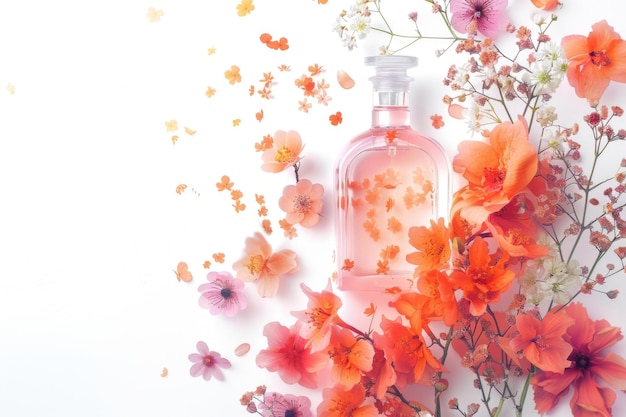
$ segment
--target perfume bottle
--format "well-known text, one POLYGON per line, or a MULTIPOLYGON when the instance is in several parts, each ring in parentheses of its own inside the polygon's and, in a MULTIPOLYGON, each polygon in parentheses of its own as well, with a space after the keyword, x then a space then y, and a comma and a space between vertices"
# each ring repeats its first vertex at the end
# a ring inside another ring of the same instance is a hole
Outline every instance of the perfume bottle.
POLYGON ((341 290, 378 290, 395 286, 407 289, 414 281, 415 266, 406 261, 406 255, 417 250, 409 244, 409 228, 415 226, 430 226, 430 220, 447 219, 451 196, 450 175, 450 164, 443 149, 436 141, 419 133, 410 126, 409 89, 412 78, 407 75, 407 69, 417 66, 417 57, 392 55, 367 57, 364 64, 375 67, 375 74, 370 80, 373 84, 373 104, 371 128, 351 140, 341 152, 334 174, 336 198, 335 216, 336 222, 336 252, 338 285, 341 290))

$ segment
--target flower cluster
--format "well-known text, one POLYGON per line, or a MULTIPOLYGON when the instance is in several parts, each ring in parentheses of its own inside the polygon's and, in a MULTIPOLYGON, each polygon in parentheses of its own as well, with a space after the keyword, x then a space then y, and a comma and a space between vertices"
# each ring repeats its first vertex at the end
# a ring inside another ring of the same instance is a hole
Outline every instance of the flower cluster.
POLYGON ((240 402, 246 409, 249 413, 258 413, 265 417, 313 417, 310 400, 304 396, 297 396, 290 394, 282 394, 274 392, 267 392, 267 387, 262 385, 258 387, 253 391, 246 392, 241 398, 240 402))
MULTIPOLYGON (((256 354, 256 365, 278 375, 287 384, 320 390, 322 398, 315 411, 319 417, 392 417, 460 415, 465 416, 521 415, 531 407, 542 414, 560 407, 568 394, 570 411, 575 417, 611 416, 620 391, 626 391, 626 360, 610 349, 623 338, 621 329, 595 317, 585 304, 590 295, 615 299, 619 293, 610 280, 626 270, 626 218, 626 159, 609 157, 624 154, 626 130, 618 125, 624 112, 620 106, 601 103, 612 82, 626 83, 626 43, 605 19, 592 25, 588 35, 571 34, 556 41, 549 33, 558 15, 536 15, 528 26, 514 26, 507 15, 507 0, 424 0, 443 23, 444 36, 426 36, 421 33, 422 13, 408 11, 411 35, 399 34, 392 29, 379 0, 359 0, 337 18, 335 30, 350 51, 372 31, 387 38, 379 50, 388 55, 408 48, 417 41, 434 37, 450 44, 435 54, 454 53, 463 61, 452 65, 443 77, 443 101, 451 118, 462 120, 477 138, 461 141, 451 165, 461 184, 454 192, 448 218, 430 219, 429 225, 400 228, 413 251, 405 256, 414 269, 409 289, 393 287, 374 294, 362 313, 369 326, 342 310, 345 299, 333 291, 333 281, 317 291, 302 283, 301 288, 308 302, 305 309, 293 312, 292 323, 269 322, 262 330, 268 345, 256 354), (589 108, 576 122, 560 115, 556 99, 563 90, 589 108), (460 400, 454 389, 464 389, 461 374, 472 380, 476 401, 460 400), (609 175, 600 173, 600 164, 615 168, 609 175), (383 21, 382 27, 375 26, 375 16, 383 21), (450 359, 455 354, 461 368, 450 359)), ((231 266, 236 274, 211 272, 201 288, 200 306, 231 317, 246 305, 242 281, 254 283, 260 297, 277 296, 281 277, 299 271, 296 253, 290 249, 273 250, 266 237, 268 228, 245 239, 244 255, 231 266)), ((304 146, 298 131, 277 131, 256 145, 265 172, 280 173, 293 167, 296 182, 285 186, 277 204, 286 216, 279 222, 289 240, 297 236, 296 227, 316 227, 322 213, 323 186, 299 176, 304 146)), ((262 386, 240 398, 248 412, 270 417, 313 416, 312 405, 307 397, 268 391, 262 386)), ((217 377, 231 364, 199 341, 197 354, 190 355, 192 376, 217 377)), ((551 12, 562 6, 557 0, 529 0, 529 7, 551 12)), ((303 77, 299 87, 313 91, 317 84, 303 77)), ((257 196, 260 217, 267 215, 264 199, 257 196)), ((442 116, 432 115, 433 124, 443 127, 442 116)), ((386 274, 390 269, 381 267, 376 273, 386 274)), ((382 258, 392 257, 390 246, 382 258)), ((344 270, 355 266, 344 260, 344 270)))

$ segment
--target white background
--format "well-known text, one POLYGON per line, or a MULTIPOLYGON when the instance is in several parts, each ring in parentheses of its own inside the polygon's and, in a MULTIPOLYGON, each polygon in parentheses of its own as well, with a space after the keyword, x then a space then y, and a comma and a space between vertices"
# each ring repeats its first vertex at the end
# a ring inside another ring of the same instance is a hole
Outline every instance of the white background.
MULTIPOLYGON (((351 2, 332 0, 322 6, 311 0, 255 0, 256 9, 247 17, 236 16, 236 1, 57 1, 5 1, 0 4, 0 375, 0 416, 231 416, 248 414, 238 401, 243 393, 265 383, 272 390, 311 396, 316 407, 320 393, 283 384, 277 376, 255 366, 254 356, 267 345, 262 333, 264 324, 275 319, 288 326, 294 321, 288 312, 306 308, 299 283, 320 291, 333 272, 332 216, 330 211, 331 177, 335 156, 343 143, 369 126, 370 88, 362 57, 376 53, 384 38, 371 34, 351 53, 330 30, 337 14, 351 2), (245 238, 260 229, 254 193, 265 195, 274 229, 270 241, 276 250, 289 247, 299 254, 300 272, 283 280, 276 299, 259 299, 253 286, 246 287, 249 308, 234 318, 214 317, 197 305, 197 286, 205 280, 204 259, 212 260, 211 270, 227 270, 242 253, 245 238), (291 242, 281 235, 277 200, 284 186, 293 182, 293 173, 268 174, 260 171, 260 154, 254 152, 254 143, 277 130, 299 130, 306 145, 300 176, 325 185, 325 214, 317 228, 303 231, 291 242), (200 339, 233 363, 223 382, 190 377, 188 356, 200 339), (302 94, 293 83, 313 64, 322 65, 332 99, 327 107, 315 103, 308 114, 297 110, 302 94), (244 194, 247 211, 234 213, 228 194, 216 192, 215 184, 225 173, 244 194), (249 96, 247 89, 270 70, 275 77, 272 101, 249 96), (258 40, 262 32, 289 39, 288 51, 272 51, 258 40), (172 270, 180 260, 188 263, 195 279, 189 284, 178 282, 172 270), (340 89, 334 74, 343 68, 357 80, 353 90, 340 89), (222 74, 233 65, 240 66, 243 82, 231 86, 222 74), (164 122, 177 119, 179 140, 174 144, 164 122), (151 23, 146 16, 149 6, 164 11, 160 22, 151 23), (236 357, 233 349, 244 341, 253 345, 246 357, 236 357), (345 121, 335 128, 327 119, 339 110, 345 121), (219 251, 227 256, 223 266, 214 262, 210 256, 219 251), (208 85, 217 89, 214 98, 204 95, 208 85), (265 117, 258 123, 254 114, 263 108, 265 117), (184 194, 174 192, 178 184, 187 184, 184 194), (280 64, 290 65, 291 72, 277 71, 280 64), (198 132, 192 136, 183 133, 186 126, 198 132), (170 371, 166 379, 159 376, 165 366, 170 371)), ((451 62, 460 62, 453 51, 436 60, 434 50, 442 46, 424 41, 406 51, 420 58, 412 100, 413 124, 424 133, 439 138, 452 157, 459 141, 471 138, 462 122, 446 118, 446 126, 436 132, 430 125, 430 114, 447 114, 441 98, 446 91, 441 83, 451 62)), ((626 36, 622 2, 567 0, 553 33, 588 33, 592 24, 603 18, 626 36)), ((612 302, 597 294, 594 315, 624 326, 620 297, 612 302)), ((579 120, 587 104, 565 90, 562 102, 564 125, 579 120)), ((531 2, 518 0, 508 10, 515 24, 530 24, 531 2)), ((626 107, 624 86, 614 84, 606 102, 626 107)), ((413 2, 420 19, 431 19, 427 3, 413 2)), ((405 14, 412 10, 400 8, 396 20, 410 31, 405 14)), ((615 415, 626 411, 626 397, 619 395, 615 415)), ((567 405, 554 415, 570 415, 567 405)), ((605 167, 610 174, 617 166, 605 167)))

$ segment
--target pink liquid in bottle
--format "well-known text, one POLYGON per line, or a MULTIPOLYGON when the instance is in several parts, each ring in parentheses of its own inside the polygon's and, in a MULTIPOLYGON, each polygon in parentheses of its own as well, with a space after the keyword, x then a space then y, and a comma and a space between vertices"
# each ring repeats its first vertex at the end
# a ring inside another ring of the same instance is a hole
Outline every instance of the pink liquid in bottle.
POLYGON ((417 58, 405 56, 376 56, 366 58, 366 64, 376 67, 376 75, 370 79, 374 85, 374 102, 371 128, 351 140, 342 150, 335 172, 336 205, 335 209, 338 274, 338 287, 343 290, 378 290, 395 286, 406 288, 413 285, 415 266, 406 261, 406 255, 417 250, 409 243, 408 229, 414 226, 430 226, 430 221, 440 217, 447 218, 450 201, 450 171, 449 162, 441 146, 432 139, 422 135, 410 127, 410 113, 408 103, 409 84, 412 80, 407 74, 407 69, 416 66, 417 58))

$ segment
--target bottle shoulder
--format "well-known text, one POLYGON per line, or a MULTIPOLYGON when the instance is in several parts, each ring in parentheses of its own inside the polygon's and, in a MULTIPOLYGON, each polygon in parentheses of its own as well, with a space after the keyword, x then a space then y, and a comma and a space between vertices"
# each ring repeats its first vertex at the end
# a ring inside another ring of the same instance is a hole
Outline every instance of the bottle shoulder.
POLYGON ((442 163, 449 164, 449 159, 442 145, 435 139, 425 135, 410 126, 403 126, 401 127, 373 127, 354 136, 345 144, 340 153, 340 159, 345 160, 350 159, 355 156, 364 151, 372 149, 384 149, 393 147, 398 150, 416 148, 420 149, 442 163))

